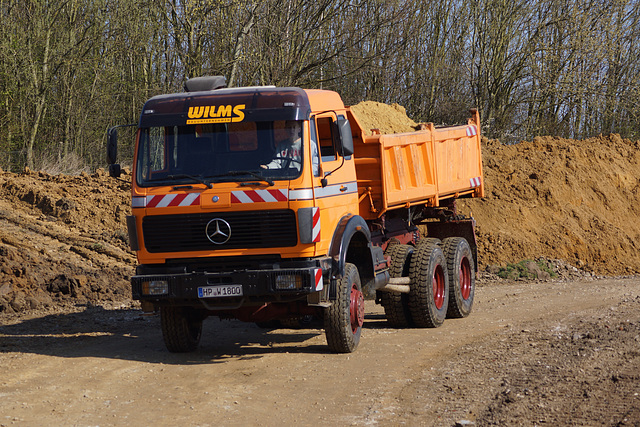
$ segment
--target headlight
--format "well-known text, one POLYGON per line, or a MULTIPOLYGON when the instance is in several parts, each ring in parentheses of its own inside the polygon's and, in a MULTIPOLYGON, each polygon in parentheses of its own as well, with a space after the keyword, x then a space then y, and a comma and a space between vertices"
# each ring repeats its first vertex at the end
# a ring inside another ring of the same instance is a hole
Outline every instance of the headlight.
POLYGON ((167 280, 153 280, 151 281, 146 281, 142 282, 142 294, 147 295, 161 295, 168 294, 169 286, 167 280))
POLYGON ((295 274, 289 274, 285 275, 277 275, 275 283, 276 289, 282 290, 286 290, 301 289, 302 287, 302 276, 295 274))

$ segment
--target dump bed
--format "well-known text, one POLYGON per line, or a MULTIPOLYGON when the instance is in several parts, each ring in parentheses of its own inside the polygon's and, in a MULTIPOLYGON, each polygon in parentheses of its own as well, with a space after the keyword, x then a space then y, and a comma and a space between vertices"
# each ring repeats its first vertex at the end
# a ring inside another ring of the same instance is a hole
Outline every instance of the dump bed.
POLYGON ((376 219, 388 210, 420 204, 437 207, 442 200, 464 196, 469 197, 481 197, 485 194, 482 173, 479 115, 474 109, 467 125, 441 128, 437 128, 432 124, 421 125, 421 130, 415 132, 395 134, 366 134, 352 111, 348 111, 354 137, 354 154, 358 186, 360 215, 366 219, 376 219))

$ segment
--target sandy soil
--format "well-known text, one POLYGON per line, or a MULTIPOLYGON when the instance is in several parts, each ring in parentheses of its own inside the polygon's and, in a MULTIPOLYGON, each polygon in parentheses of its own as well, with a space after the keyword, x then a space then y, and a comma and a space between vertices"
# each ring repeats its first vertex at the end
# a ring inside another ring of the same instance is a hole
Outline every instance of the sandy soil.
POLYGON ((407 116, 405 108, 398 104, 393 104, 389 105, 373 101, 364 101, 351 107, 354 114, 358 119, 363 130, 366 134, 371 135, 373 129, 377 129, 382 134, 410 132, 417 130, 420 126, 407 116))
POLYGON ((637 274, 640 270, 640 141, 623 140, 616 134, 578 141, 552 137, 540 137, 532 141, 509 146, 502 145, 496 141, 488 141, 483 148, 483 164, 487 198, 470 200, 460 203, 461 212, 474 215, 478 223, 479 259, 482 264, 504 264, 526 258, 544 257, 564 260, 580 269, 606 275, 637 274))
POLYGON ((14 318, 4 322, 0 347, 0 425, 169 425, 179 420, 183 425, 381 425, 518 425, 640 425, 640 279, 604 279, 578 282, 506 283, 491 282, 478 288, 474 314, 466 319, 449 320, 439 329, 388 329, 381 308, 369 304, 361 344, 355 354, 341 355, 328 353, 322 330, 312 329, 265 331, 252 324, 207 319, 201 348, 193 354, 172 354, 165 351, 157 317, 144 317, 129 308, 82 307, 42 316, 14 318))
MULTIPOLYGON (((350 356, 328 353, 323 332, 317 328, 264 330, 252 324, 207 319, 201 349, 189 355, 167 353, 156 317, 143 317, 130 296, 128 277, 134 272, 135 258, 129 250, 124 219, 130 209, 129 183, 108 178, 103 171, 75 176, 55 176, 30 171, 20 174, 0 173, 0 425, 111 425, 136 424, 239 425, 455 425, 640 425, 640 247, 640 144, 611 135, 578 142, 547 137, 511 146, 485 140, 483 156, 487 198, 459 202, 459 210, 476 218, 481 270, 474 311, 468 319, 448 320, 436 330, 388 328, 380 307, 369 302, 361 346, 350 356), (511 262, 542 257, 550 262, 560 279, 533 282, 504 281, 487 272, 511 262)), ((399 106, 392 110, 406 126, 413 126, 399 106)))
POLYGON ((135 256, 129 249, 125 218, 130 211, 130 184, 109 178, 102 170, 92 175, 66 176, 55 176, 27 171, 22 174, 0 173, 0 315, 96 301, 123 301, 130 297, 128 278, 134 270, 135 256))

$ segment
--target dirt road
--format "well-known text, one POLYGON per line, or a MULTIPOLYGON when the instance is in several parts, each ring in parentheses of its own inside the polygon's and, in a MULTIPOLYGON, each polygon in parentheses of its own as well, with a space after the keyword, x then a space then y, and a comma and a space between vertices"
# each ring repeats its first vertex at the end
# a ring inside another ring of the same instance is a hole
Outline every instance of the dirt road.
POLYGON ((485 283, 477 289, 475 311, 466 319, 446 321, 441 329, 388 329, 380 307, 369 302, 361 345, 354 354, 340 355, 328 353, 322 330, 313 329, 265 331, 252 324, 208 318, 201 347, 193 354, 171 354, 165 350, 157 317, 141 317, 137 310, 76 307, 78 311, 32 318, 4 316, 0 321, 0 425, 232 425, 430 425, 447 426, 466 423, 512 425, 640 425, 640 277, 577 282, 485 283))

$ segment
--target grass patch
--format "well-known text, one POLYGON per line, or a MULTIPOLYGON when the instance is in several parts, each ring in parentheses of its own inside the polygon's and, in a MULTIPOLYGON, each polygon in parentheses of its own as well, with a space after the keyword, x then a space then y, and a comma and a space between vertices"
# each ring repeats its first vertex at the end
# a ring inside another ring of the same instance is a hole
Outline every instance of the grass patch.
POLYGON ((517 263, 508 263, 506 267, 501 269, 496 274, 501 278, 514 280, 521 279, 534 279, 555 278, 557 275, 550 264, 545 259, 541 258, 536 261, 532 260, 523 260, 517 263))

